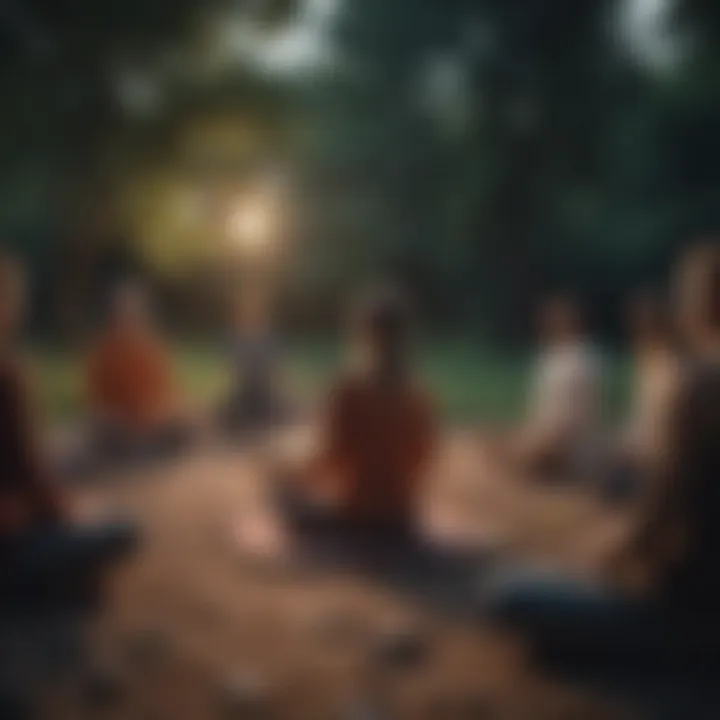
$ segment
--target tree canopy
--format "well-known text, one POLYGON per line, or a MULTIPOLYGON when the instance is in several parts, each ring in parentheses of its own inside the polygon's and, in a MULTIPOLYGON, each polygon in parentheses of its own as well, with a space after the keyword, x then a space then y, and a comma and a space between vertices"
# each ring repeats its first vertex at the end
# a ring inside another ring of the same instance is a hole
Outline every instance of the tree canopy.
POLYGON ((650 20, 629 0, 425 0, 177 1, 6 0, 0 13, 1 81, 8 109, 0 124, 1 169, 0 220, 10 237, 33 238, 39 254, 60 232, 97 239, 88 224, 125 236, 131 248, 147 246, 147 228, 121 199, 136 193, 171 256, 188 236, 188 203, 160 201, 171 185, 225 177, 236 183, 252 171, 253 160, 224 150, 188 154, 187 134, 221 119, 240 134, 251 116, 261 128, 273 118, 283 118, 283 148, 258 141, 263 153, 283 158, 300 209, 285 286, 294 309, 321 316, 344 288, 376 275, 399 275, 410 285, 433 323, 512 337, 523 336, 538 295, 557 288, 578 292, 605 326, 617 327, 613 309, 637 284, 660 283, 676 251, 698 233, 714 232, 718 223, 720 94, 713 80, 719 59, 720 11, 710 0, 667 0, 650 20), (223 54, 217 28, 232 32, 234 47, 250 44, 252 33, 281 34, 319 16, 332 58, 314 72, 289 71, 281 78, 252 63, 252 52, 223 54), (640 24, 651 37, 642 40, 628 13, 640 24), (142 188, 155 187, 157 203, 142 188))

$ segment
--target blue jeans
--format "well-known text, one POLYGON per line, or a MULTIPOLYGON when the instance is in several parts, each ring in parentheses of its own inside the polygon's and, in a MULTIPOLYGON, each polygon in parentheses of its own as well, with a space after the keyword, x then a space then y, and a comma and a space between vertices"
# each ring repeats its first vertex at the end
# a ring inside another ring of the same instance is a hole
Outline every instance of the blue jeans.
POLYGON ((716 618, 698 618, 651 600, 642 600, 623 595, 602 585, 559 577, 548 573, 527 572, 504 578, 500 577, 489 584, 486 606, 490 619, 518 631, 541 653, 562 661, 576 662, 586 660, 617 663, 638 662, 644 664, 662 662, 697 652, 714 652, 716 618))

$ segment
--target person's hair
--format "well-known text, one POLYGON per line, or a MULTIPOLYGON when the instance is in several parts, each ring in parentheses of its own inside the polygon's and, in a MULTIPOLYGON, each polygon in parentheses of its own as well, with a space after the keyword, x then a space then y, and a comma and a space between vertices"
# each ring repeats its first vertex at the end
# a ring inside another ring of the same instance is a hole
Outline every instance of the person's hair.
POLYGON ((408 300, 402 291, 394 285, 389 284, 375 287, 365 292, 355 307, 354 324, 356 332, 365 337, 379 354, 399 371, 403 370, 406 359, 406 350, 410 329, 410 310, 408 300))
POLYGON ((686 331, 695 334, 715 335, 720 333, 720 241, 710 240, 698 244, 691 248, 681 260, 676 289, 680 299, 682 314, 681 321, 686 331))
POLYGON ((584 311, 580 302, 577 298, 570 294, 560 292, 556 292, 545 296, 541 301, 539 308, 539 315, 541 323, 545 324, 550 321, 554 322, 559 316, 572 332, 577 333, 581 333, 585 330, 586 322, 584 311))

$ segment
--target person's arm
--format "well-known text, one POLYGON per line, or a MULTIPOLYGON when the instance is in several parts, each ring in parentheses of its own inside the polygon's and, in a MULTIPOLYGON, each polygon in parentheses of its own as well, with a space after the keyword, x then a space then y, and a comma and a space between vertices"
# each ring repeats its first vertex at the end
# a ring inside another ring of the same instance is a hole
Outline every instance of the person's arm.
POLYGON ((692 530, 686 526, 688 494, 691 490, 686 473, 690 471, 683 459, 677 452, 677 444, 684 444, 677 432, 688 425, 685 417, 694 392, 694 382, 678 382, 674 389, 661 435, 658 439, 655 458, 652 463, 654 472, 646 499, 641 506, 628 540, 611 559, 608 568, 609 577, 623 584, 650 587, 669 565, 682 555, 687 539, 686 533, 692 530))
POLYGON ((652 465, 654 478, 649 494, 642 509, 634 540, 637 547, 646 549, 665 539, 673 526, 677 526, 685 507, 691 482, 684 476, 691 471, 682 455, 682 448, 690 444, 683 437, 694 424, 687 417, 693 414, 697 398, 703 395, 702 377, 697 377, 675 378, 673 385, 667 391, 664 416, 661 421, 652 465))
POLYGON ((40 520, 52 522, 59 520, 65 516, 65 504, 61 494, 52 479, 37 437, 37 422, 28 384, 21 372, 17 371, 7 390, 9 426, 6 431, 10 433, 10 444, 14 446, 17 463, 16 471, 19 484, 18 491, 29 504, 30 514, 40 520))
POLYGON ((612 583, 623 589, 641 593, 650 592, 663 575, 667 567, 682 555, 685 539, 684 530, 680 521, 681 514, 677 483, 669 477, 658 482, 635 520, 628 536, 618 549, 612 552, 605 566, 605 577, 612 583))

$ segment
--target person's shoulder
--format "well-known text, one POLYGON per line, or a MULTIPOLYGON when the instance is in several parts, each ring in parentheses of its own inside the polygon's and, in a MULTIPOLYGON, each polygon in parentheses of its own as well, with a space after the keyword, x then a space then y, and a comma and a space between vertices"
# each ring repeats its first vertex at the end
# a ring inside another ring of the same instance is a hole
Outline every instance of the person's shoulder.
POLYGON ((574 364, 579 356, 577 347, 574 345, 555 345, 551 344, 541 348, 536 356, 535 363, 536 367, 539 372, 554 372, 557 367, 564 367, 574 364))
POLYGON ((600 346, 590 342, 587 346, 585 351, 588 365, 598 372, 603 371, 606 367, 608 363, 608 357, 604 349, 600 346))
POLYGON ((605 364, 605 360, 602 352, 599 347, 589 340, 587 341, 579 342, 567 348, 563 356, 563 362, 569 367, 571 367, 578 371, 596 373, 601 372, 605 364))
POLYGON ((601 362, 602 352, 597 344, 590 338, 580 340, 568 347, 567 354, 579 361, 588 362, 601 362))

